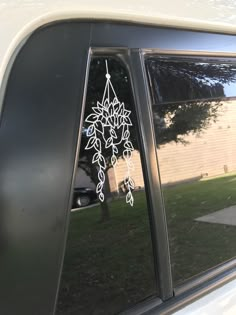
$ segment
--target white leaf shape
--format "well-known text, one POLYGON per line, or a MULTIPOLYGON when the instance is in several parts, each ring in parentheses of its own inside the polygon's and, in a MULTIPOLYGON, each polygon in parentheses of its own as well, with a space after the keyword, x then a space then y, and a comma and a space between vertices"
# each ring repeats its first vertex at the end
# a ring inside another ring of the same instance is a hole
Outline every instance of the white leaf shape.
POLYGON ((105 175, 103 171, 101 169, 98 173, 98 177, 100 181, 101 182, 105 182, 105 175))
POLYGON ((96 130, 102 134, 104 133, 104 127, 101 121, 97 121, 95 124, 95 126, 96 130))
POLYGON ((86 133, 87 137, 89 137, 93 135, 95 131, 94 125, 92 125, 94 124, 90 125, 87 129, 86 133))
POLYGON ((100 191, 99 198, 102 203, 104 200, 104 194, 101 192, 100 191))
POLYGON ((101 154, 99 157, 98 163, 101 168, 104 169, 106 168, 106 163, 104 158, 101 154))
POLYGON ((134 148, 131 142, 132 141, 126 141, 124 145, 125 148, 132 150, 134 150, 134 148))
POLYGON ((128 131, 127 129, 124 133, 123 137, 124 139, 128 139, 130 135, 129 129, 128 131))
POLYGON ((101 149, 101 140, 100 139, 96 139, 94 146, 97 151, 100 151, 101 149))
POLYGON ((132 191, 129 191, 126 196, 126 203, 129 203, 132 207, 134 202, 133 196, 131 192, 132 191))
POLYGON ((124 109, 124 103, 121 103, 119 109, 117 113, 120 115, 123 115, 124 109))
POLYGON ((106 141, 105 148, 107 148, 111 146, 113 141, 112 142, 112 137, 108 138, 106 141))
POLYGON ((113 102, 113 106, 114 106, 119 103, 120 103, 117 98, 118 97, 114 97, 113 102))
POLYGON ((96 107, 92 107, 93 111, 97 114, 101 114, 102 112, 102 108, 96 107))
POLYGON ((129 117, 129 116, 131 112, 132 111, 126 110, 125 109, 123 113, 125 117, 129 117))
POLYGON ((91 114, 84 120, 87 122, 93 123, 97 121, 98 117, 96 114, 91 114))
POLYGON ((112 155, 111 159, 111 163, 114 167, 117 161, 117 159, 115 155, 112 155))
POLYGON ((99 108, 103 108, 104 107, 103 104, 98 101, 97 102, 97 107, 99 108))
POLYGON ((100 193, 102 189, 102 183, 99 182, 96 187, 96 193, 100 193))
POLYGON ((94 163, 98 162, 99 158, 99 153, 98 152, 94 154, 92 161, 92 163, 94 163))
POLYGON ((86 145, 85 149, 88 150, 95 146, 96 140, 96 138, 95 137, 91 137, 88 141, 87 145, 86 145))
POLYGON ((117 135, 114 129, 111 129, 110 132, 111 136, 116 139, 117 139, 117 135))
POLYGON ((130 178, 129 177, 129 181, 128 184, 131 189, 134 189, 135 185, 133 180, 130 178))
POLYGON ((109 103, 108 99, 105 99, 103 106, 108 109, 109 105, 109 103))
POLYGON ((123 120, 123 125, 132 126, 132 123, 129 117, 124 117, 123 120))
POLYGON ((117 154, 118 152, 118 148, 115 146, 113 146, 113 152, 117 154))
POLYGON ((131 151, 126 149, 126 150, 123 151, 123 158, 125 159, 129 159, 131 156, 131 151))

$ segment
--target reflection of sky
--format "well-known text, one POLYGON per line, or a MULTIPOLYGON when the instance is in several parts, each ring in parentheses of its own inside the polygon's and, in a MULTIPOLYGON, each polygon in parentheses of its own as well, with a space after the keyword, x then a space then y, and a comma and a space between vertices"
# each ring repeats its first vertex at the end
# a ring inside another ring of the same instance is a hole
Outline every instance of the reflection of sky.
POLYGON ((230 83, 228 84, 224 84, 224 92, 226 97, 235 97, 236 95, 236 84, 234 83, 230 83))

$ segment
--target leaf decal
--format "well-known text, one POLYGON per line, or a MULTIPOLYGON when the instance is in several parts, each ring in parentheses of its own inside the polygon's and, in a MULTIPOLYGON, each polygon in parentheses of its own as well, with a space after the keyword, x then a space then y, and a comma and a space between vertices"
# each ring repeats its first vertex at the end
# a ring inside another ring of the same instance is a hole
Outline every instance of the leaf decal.
POLYGON ((115 155, 112 155, 111 159, 111 163, 114 167, 117 162, 117 159, 115 155))
POLYGON ((109 125, 114 126, 115 118, 114 116, 110 116, 109 118, 108 116, 108 121, 109 125))
POLYGON ((104 194, 101 192, 100 191, 99 198, 102 203, 104 200, 104 194))
POLYGON ((101 149, 101 140, 100 139, 96 139, 94 146, 97 151, 100 151, 101 149))
POLYGON ((97 121, 98 117, 96 114, 95 114, 90 114, 85 120, 85 122, 95 123, 93 122, 97 121))
POLYGON ((92 107, 93 111, 97 114, 101 114, 102 112, 102 108, 96 107, 92 107))
POLYGON ((117 113, 119 114, 117 115, 123 115, 124 109, 124 103, 121 103, 119 109, 117 113))
POLYGON ((117 154, 118 152, 118 148, 115 146, 113 146, 113 152, 117 154))
POLYGON ((95 137, 91 137, 88 141, 88 142, 85 148, 87 150, 91 149, 93 146, 94 148, 94 146, 96 142, 96 138, 95 137))
POLYGON ((133 206, 134 201, 132 193, 129 191, 126 196, 126 203, 130 203, 131 206, 133 206))
POLYGON ((118 119, 118 129, 122 124, 123 126, 123 116, 119 116, 118 119))
POLYGON ((109 103, 108 99, 105 99, 104 106, 104 107, 108 109, 109 105, 109 103))
POLYGON ((132 123, 129 117, 124 117, 123 122, 123 124, 128 126, 132 126, 132 123))
POLYGON ((112 142, 112 137, 108 138, 106 141, 105 148, 107 148, 111 146, 113 141, 112 142))
POLYGON ((119 126, 119 118, 116 114, 114 117, 114 121, 115 127, 119 126))
POLYGON ((128 139, 130 135, 129 129, 128 131, 127 129, 124 133, 123 137, 125 138, 123 139, 128 139))
POLYGON ((102 189, 102 183, 99 182, 96 187, 96 193, 100 193, 102 189))
POLYGON ((118 97, 114 97, 113 102, 113 106, 115 106, 115 105, 120 103, 117 98, 118 97))
POLYGON ((129 150, 124 150, 123 153, 123 158, 125 159, 129 159, 131 156, 131 151, 129 150))
POLYGON ((118 114, 116 113, 118 113, 120 108, 120 104, 117 100, 116 98, 116 102, 114 98, 113 103, 114 113, 118 114))
POLYGON ((99 158, 99 153, 98 152, 94 154, 92 161, 92 163, 94 163, 98 162, 99 158))
POLYGON ((93 135, 95 131, 94 125, 92 125, 94 124, 90 125, 87 129, 86 133, 87 137, 89 137, 93 135))
POLYGON ((108 108, 108 112, 111 117, 113 114, 113 107, 111 103, 108 108))
POLYGON ((135 187, 134 181, 130 178, 129 181, 129 185, 131 189, 134 189, 135 187))
MULTIPOLYGON (((94 112, 89 114, 85 120, 85 122, 89 123, 89 126, 83 129, 83 136, 85 133, 88 138, 87 144, 85 148, 86 150, 93 149, 92 164, 96 163, 98 182, 96 188, 96 192, 101 202, 105 199, 103 190, 106 177, 105 174, 106 170, 111 166, 115 167, 118 161, 119 152, 118 148, 122 145, 124 152, 120 152, 126 162, 127 172, 124 177, 124 182, 127 188, 126 202, 133 206, 134 202, 132 191, 135 186, 134 182, 131 177, 131 172, 134 168, 132 161, 132 156, 134 148, 130 138, 130 131, 129 129, 132 124, 130 117, 131 111, 126 109, 124 102, 121 103, 118 98, 111 82, 111 76, 108 71, 108 66, 106 60, 106 81, 102 101, 97 101, 96 105, 90 109, 94 112), (104 156, 104 150, 109 149, 112 154, 110 159, 104 156)), ((93 100, 91 104, 95 104, 93 100)))
POLYGON ((106 164, 105 159, 102 155, 100 155, 98 161, 99 166, 103 169, 107 168, 106 167, 106 164))
POLYGON ((101 169, 98 173, 98 177, 101 182, 105 182, 105 175, 103 171, 101 169))
POLYGON ((128 186, 129 182, 129 177, 126 177, 124 180, 125 187, 126 186, 128 186))
POLYGON ((124 147, 128 149, 134 150, 133 146, 131 142, 132 141, 127 141, 126 143, 125 141, 124 147))
POLYGON ((117 139, 117 135, 114 129, 111 129, 110 132, 111 136, 116 139, 117 139))
POLYGON ((132 112, 128 110, 124 110, 124 113, 123 113, 125 117, 129 117, 130 113, 132 112))
POLYGON ((101 121, 97 121, 95 124, 95 126, 96 130, 102 134, 104 133, 104 127, 101 121))
POLYGON ((99 108, 103 109, 103 104, 98 101, 97 102, 97 108, 99 108))

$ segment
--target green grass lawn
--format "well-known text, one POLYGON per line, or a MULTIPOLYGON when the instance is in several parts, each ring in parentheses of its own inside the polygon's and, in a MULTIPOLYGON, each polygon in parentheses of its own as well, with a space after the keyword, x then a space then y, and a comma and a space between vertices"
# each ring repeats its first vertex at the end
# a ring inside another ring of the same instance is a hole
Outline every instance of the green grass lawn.
MULTIPOLYGON (((135 192, 135 204, 133 208, 126 204, 124 199, 115 200, 109 203, 111 221, 103 223, 99 222, 101 209, 97 206, 76 212, 71 213, 71 218, 58 306, 58 314, 114 314, 123 308, 155 293, 154 277, 150 233, 145 196, 145 192, 135 192)), ((172 264, 173 277, 176 284, 229 259, 236 255, 236 227, 217 224, 199 222, 193 221, 198 217, 232 205, 236 204, 236 176, 235 174, 222 177, 164 188, 164 196, 166 208, 172 264)))
POLYGON ((196 218, 236 204, 236 174, 216 178, 170 187, 164 189, 164 195, 169 233, 169 238, 172 263, 172 270, 175 283, 178 283, 234 257, 236 253, 236 227, 227 225, 207 223, 194 221, 196 218))
POLYGON ((100 222, 100 207, 97 206, 76 212, 71 212, 71 218, 60 293, 58 310, 58 314, 113 314, 121 310, 127 305, 131 305, 142 299, 156 292, 153 267, 151 241, 150 237, 146 201, 144 193, 135 193, 135 208, 127 205, 124 198, 110 202, 109 207, 111 218, 108 222, 100 222), (93 301, 91 304, 91 297, 93 301))

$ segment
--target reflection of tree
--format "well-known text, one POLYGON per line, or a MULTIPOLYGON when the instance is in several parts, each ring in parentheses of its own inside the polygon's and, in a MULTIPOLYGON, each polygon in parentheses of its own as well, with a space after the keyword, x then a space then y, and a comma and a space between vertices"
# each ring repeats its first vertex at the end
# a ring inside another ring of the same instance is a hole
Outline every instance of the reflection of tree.
POLYGON ((193 133, 198 133, 207 128, 211 122, 215 122, 220 112, 220 108, 222 104, 221 100, 225 97, 224 90, 224 84, 234 83, 236 80, 236 67, 231 64, 226 64, 209 63, 197 61, 175 60, 173 58, 167 59, 153 58, 149 58, 146 63, 149 82, 151 87, 151 94, 153 105, 153 109, 155 129, 157 137, 157 144, 160 145, 173 141, 178 142, 184 142, 183 136, 193 133))
POLYGON ((203 130, 207 128, 211 123, 216 121, 219 114, 222 103, 218 98, 217 100, 212 102, 208 100, 184 103, 169 103, 161 105, 153 106, 153 112, 154 124, 157 146, 162 145, 172 141, 177 142, 187 143, 183 137, 191 133, 199 133, 203 130))
MULTIPOLYGON (((181 60, 174 60, 155 58, 148 58, 146 62, 147 71, 153 105, 153 112, 157 141, 157 145, 165 144, 171 141, 180 142, 184 142, 184 136, 190 133, 198 133, 207 128, 211 122, 216 121, 219 114, 219 110, 222 105, 221 100, 225 97, 224 90, 224 84, 231 83, 236 81, 236 68, 230 64, 223 64, 200 62, 181 60)), ((85 117, 92 113, 92 107, 96 106, 97 101, 101 101, 103 97, 104 87, 106 82, 105 73, 106 75, 105 60, 108 59, 109 69, 115 90, 120 101, 125 103, 125 108, 132 111, 130 116, 133 126, 137 126, 130 86, 127 74, 127 70, 117 60, 109 58, 95 58, 91 61, 85 112, 85 117)), ((95 152, 93 148, 90 150, 85 150, 88 139, 86 135, 86 129, 89 126, 84 122, 84 131, 82 135, 80 150, 80 158, 78 166, 83 169, 96 185, 98 184, 96 164, 92 164, 92 158, 95 152)), ((103 153, 105 160, 105 175, 112 166, 111 161, 112 151, 110 146, 103 153)), ((138 150, 137 135, 134 127, 130 129, 130 138, 135 150, 138 150)), ((102 213, 102 220, 109 219, 109 213, 107 203, 101 203, 102 213)), ((123 153, 120 149, 117 158, 123 153)), ((109 191, 108 186, 104 190, 109 191)))

